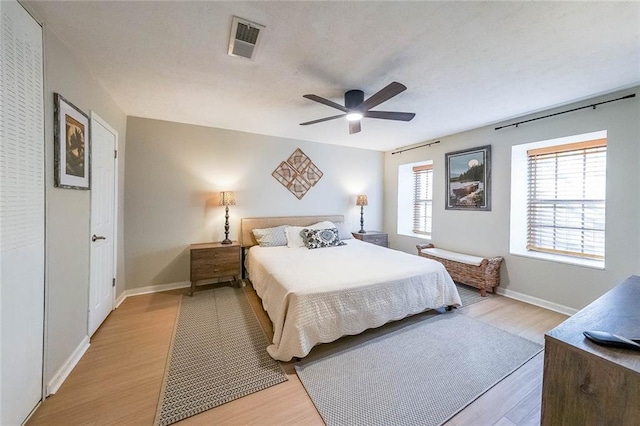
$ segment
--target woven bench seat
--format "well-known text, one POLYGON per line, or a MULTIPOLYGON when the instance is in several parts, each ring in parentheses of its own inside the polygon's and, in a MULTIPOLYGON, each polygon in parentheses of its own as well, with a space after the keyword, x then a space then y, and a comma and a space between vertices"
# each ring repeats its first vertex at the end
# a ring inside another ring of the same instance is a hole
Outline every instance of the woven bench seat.
POLYGON ((484 258, 436 248, 432 243, 425 245, 417 245, 418 255, 427 258, 437 261, 443 264, 451 276, 454 281, 478 288, 482 297, 486 297, 486 291, 488 290, 494 293, 500 281, 500 267, 504 257, 484 258))

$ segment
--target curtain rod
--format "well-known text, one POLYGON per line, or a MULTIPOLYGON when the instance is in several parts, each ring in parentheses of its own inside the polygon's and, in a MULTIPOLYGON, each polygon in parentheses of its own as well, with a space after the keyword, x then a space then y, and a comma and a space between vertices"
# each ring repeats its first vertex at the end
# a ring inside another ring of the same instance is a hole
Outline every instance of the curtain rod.
POLYGON ((583 109, 590 108, 596 109, 597 106, 608 103, 632 98, 636 96, 635 94, 631 94, 615 99, 601 102, 560 112, 552 114, 515 123, 503 126, 496 127, 494 130, 499 130, 505 128, 514 126, 518 128, 518 125, 534 121, 551 117, 583 109))
POLYGON ((440 143, 439 139, 438 141, 428 143, 413 147, 404 149, 402 149, 392 152, 392 156, 393 155, 407 151, 423 147, 427 147, 432 145, 440 143))

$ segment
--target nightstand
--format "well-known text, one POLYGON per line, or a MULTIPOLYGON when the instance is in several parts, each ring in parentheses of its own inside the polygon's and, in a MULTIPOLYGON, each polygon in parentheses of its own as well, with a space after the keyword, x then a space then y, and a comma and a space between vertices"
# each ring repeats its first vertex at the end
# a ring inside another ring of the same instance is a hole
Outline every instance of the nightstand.
POLYGON ((383 232, 377 231, 368 231, 364 234, 355 232, 351 234, 357 239, 384 247, 388 247, 388 234, 383 232))
POLYGON ((193 295, 197 281, 222 278, 227 277, 232 277, 236 283, 241 283, 241 248, 239 243, 235 241, 230 244, 210 243, 192 244, 190 247, 190 276, 191 286, 189 295, 193 295))

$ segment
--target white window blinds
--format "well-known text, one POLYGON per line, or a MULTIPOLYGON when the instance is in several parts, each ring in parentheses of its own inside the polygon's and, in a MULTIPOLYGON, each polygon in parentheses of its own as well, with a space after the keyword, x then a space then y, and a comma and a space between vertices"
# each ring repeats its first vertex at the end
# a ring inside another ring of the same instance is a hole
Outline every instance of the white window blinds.
POLYGON ((432 165, 413 166, 414 184, 413 211, 413 233, 430 235, 432 226, 432 186, 433 172, 432 165))
POLYGON ((605 244, 606 157, 606 138, 588 141, 528 150, 528 199, 527 246, 528 250, 599 260, 604 260, 605 244))

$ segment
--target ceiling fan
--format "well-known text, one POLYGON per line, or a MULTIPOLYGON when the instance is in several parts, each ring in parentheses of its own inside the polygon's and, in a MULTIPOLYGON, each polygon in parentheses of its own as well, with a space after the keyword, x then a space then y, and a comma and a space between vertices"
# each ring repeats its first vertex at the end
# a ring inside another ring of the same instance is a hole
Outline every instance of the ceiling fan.
POLYGON ((302 123, 300 125, 309 125, 344 117, 349 121, 349 133, 353 134, 361 131, 361 125, 360 121, 363 117, 392 120, 405 121, 409 121, 414 118, 415 113, 383 111, 371 111, 371 109, 397 95, 407 89, 403 84, 394 81, 364 101, 364 92, 360 90, 350 90, 345 93, 345 105, 343 106, 334 102, 316 95, 310 94, 304 95, 303 97, 345 112, 341 114, 302 123))

